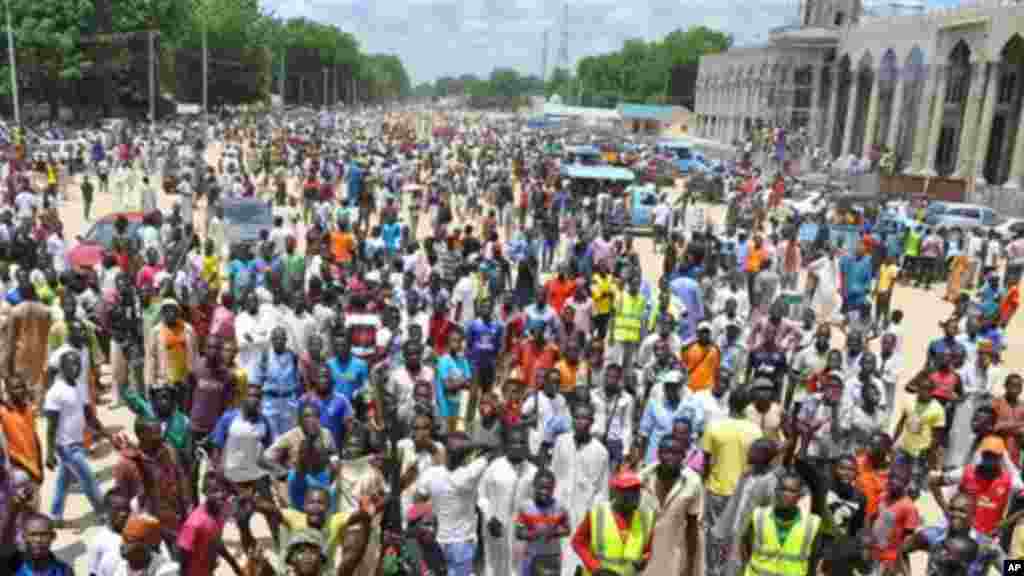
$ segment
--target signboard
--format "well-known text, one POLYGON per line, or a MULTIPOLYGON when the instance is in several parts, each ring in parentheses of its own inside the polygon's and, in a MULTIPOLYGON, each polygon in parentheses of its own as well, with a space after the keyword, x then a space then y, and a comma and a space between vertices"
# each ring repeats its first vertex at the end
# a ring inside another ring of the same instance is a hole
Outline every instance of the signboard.
POLYGON ((182 115, 196 115, 200 114, 202 109, 200 104, 177 103, 177 114, 182 115))

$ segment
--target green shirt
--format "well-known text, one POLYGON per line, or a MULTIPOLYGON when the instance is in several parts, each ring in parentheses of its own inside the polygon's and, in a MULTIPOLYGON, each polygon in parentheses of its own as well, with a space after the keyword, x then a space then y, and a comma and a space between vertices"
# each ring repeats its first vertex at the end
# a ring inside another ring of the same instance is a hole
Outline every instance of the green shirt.
MULTIPOLYGON (((178 451, 180 457, 188 461, 192 460, 192 436, 190 420, 181 410, 176 410, 164 424, 163 439, 178 451)), ((121 398, 131 411, 138 416, 152 420, 159 420, 150 402, 146 399, 134 387, 124 386, 120 390, 121 398)))

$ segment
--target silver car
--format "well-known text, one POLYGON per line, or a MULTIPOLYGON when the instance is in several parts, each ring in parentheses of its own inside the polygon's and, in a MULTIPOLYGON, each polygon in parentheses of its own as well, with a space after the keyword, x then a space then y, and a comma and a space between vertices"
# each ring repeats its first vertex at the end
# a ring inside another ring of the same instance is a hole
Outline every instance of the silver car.
POLYGON ((932 227, 972 229, 980 227, 991 228, 999 223, 999 217, 993 209, 982 205, 958 203, 944 203, 941 209, 929 212, 926 218, 926 224, 932 227))

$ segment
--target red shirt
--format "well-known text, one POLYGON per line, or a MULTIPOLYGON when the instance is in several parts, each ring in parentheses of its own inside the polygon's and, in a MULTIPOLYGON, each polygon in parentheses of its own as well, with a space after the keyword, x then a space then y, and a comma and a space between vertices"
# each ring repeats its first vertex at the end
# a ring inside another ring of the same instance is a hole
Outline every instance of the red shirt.
POLYGON ((872 527, 874 542, 872 549, 873 557, 884 564, 890 565, 896 561, 900 550, 906 538, 920 526, 920 518, 913 500, 905 495, 895 501, 889 501, 887 493, 883 495, 879 502, 879 513, 872 527))
MULTIPOLYGON (((591 546, 592 536, 590 516, 588 512, 578 527, 572 538, 571 544, 584 566, 591 572, 601 568, 600 562, 594 557, 591 546)), ((630 532, 629 524, 623 516, 613 511, 613 516, 620 534, 630 532)), ((643 558, 648 561, 651 556, 651 547, 654 537, 653 527, 645 545, 643 558)))
POLYGON ((577 283, 575 279, 571 278, 567 278, 563 280, 556 276, 547 282, 545 287, 548 297, 548 303, 555 309, 557 313, 561 313, 566 301, 574 295, 576 291, 577 283))
POLYGON ((947 372, 937 371, 929 375, 929 380, 934 384, 934 388, 932 392, 932 397, 944 400, 953 400, 956 396, 956 388, 959 381, 959 375, 955 372, 951 371, 947 372))
POLYGON ((436 355, 440 356, 446 354, 448 338, 454 326, 445 314, 439 315, 435 314, 430 317, 428 328, 430 343, 436 355))
POLYGON ((959 486, 960 492, 972 496, 976 502, 974 521, 974 527, 977 531, 990 536, 996 533, 1008 504, 1012 489, 1012 480, 1006 469, 1002 470, 999 476, 992 480, 985 480, 976 474, 976 465, 967 465, 959 486))

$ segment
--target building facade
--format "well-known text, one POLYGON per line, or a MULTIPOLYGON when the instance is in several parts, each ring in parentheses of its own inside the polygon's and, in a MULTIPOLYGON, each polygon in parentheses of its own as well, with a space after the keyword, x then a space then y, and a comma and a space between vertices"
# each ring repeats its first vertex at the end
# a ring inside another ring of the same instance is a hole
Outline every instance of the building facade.
POLYGON ((865 15, 860 0, 803 0, 800 25, 772 30, 766 46, 736 49, 702 58, 697 79, 695 132, 705 137, 730 142, 744 137, 752 127, 761 124, 806 129, 811 142, 835 158, 864 157, 876 146, 895 151, 904 172, 959 177, 976 184, 977 194, 998 194, 1024 186, 1024 142, 1019 139, 1024 123, 1024 4, 1016 0, 975 0, 957 7, 878 17, 865 15))

